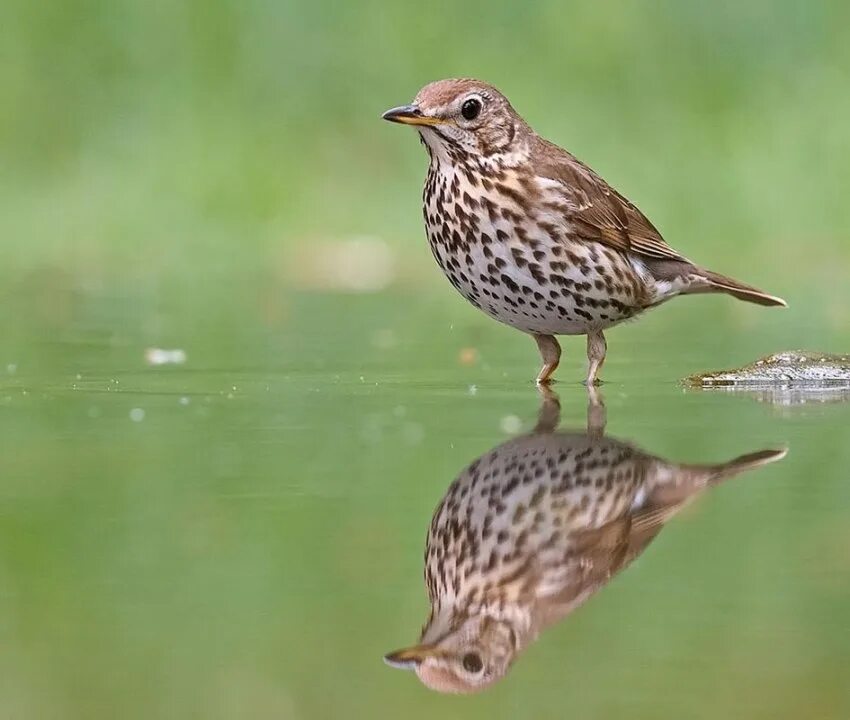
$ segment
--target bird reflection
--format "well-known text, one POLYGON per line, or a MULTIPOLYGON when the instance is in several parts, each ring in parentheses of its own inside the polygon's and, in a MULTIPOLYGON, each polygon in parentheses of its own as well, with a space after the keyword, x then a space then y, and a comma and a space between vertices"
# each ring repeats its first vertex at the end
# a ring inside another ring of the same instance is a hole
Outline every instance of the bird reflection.
POLYGON ((505 676, 515 658, 548 626, 568 615, 642 553, 669 519, 705 489, 738 474, 783 458, 786 450, 760 450, 717 465, 687 465, 671 463, 604 434, 605 408, 596 392, 591 391, 586 431, 556 431, 560 418, 560 402, 550 390, 545 392, 535 430, 498 446, 472 462, 449 487, 430 524, 425 555, 425 577, 431 608, 418 644, 386 655, 385 661, 392 666, 412 669, 427 687, 442 692, 467 693, 482 690, 505 676))

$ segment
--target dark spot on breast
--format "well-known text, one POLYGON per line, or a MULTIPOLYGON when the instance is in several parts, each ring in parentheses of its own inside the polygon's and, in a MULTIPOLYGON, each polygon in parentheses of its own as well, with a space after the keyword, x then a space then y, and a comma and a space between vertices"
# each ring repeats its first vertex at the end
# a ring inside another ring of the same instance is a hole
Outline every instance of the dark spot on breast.
MULTIPOLYGON (((546 221, 538 221, 537 225, 542 232, 553 238, 557 237, 559 233, 555 225, 546 221)), ((556 246, 552 248, 553 254, 559 255, 561 252, 561 247, 556 246)))
POLYGON ((516 293, 519 289, 519 287, 515 281, 508 275, 503 273, 500 278, 503 284, 512 292, 516 293))
POLYGON ((529 507, 534 507, 538 505, 543 498, 545 494, 545 487, 539 487, 534 493, 531 498, 529 502, 529 507))
POLYGON ((563 287, 570 287, 574 285, 574 281, 570 278, 562 275, 552 274, 549 277, 549 281, 555 284, 559 285, 563 287))
POLYGON ((509 208, 503 207, 501 210, 501 214, 504 219, 510 223, 518 223, 522 220, 522 216, 519 213, 515 212, 509 208))

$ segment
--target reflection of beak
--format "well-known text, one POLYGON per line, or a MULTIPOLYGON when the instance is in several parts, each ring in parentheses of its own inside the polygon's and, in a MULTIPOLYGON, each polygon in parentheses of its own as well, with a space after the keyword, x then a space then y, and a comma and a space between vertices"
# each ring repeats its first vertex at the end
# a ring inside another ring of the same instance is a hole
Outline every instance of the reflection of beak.
POLYGON ((383 113, 382 118, 391 122, 412 125, 436 125, 441 124, 445 121, 439 118, 424 115, 416 105, 406 105, 389 109, 383 113))
POLYGON ((440 651, 432 645, 419 645, 389 653, 384 657, 384 661, 393 668, 415 670, 425 658, 439 655, 440 651))

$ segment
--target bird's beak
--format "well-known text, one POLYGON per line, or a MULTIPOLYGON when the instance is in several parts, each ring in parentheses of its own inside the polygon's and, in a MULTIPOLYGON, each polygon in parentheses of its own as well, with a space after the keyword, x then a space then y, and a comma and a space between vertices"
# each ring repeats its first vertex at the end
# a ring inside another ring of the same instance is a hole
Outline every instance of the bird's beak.
POLYGON ((384 661, 392 667, 399 669, 404 669, 415 670, 425 658, 435 656, 439 654, 439 650, 431 645, 419 645, 389 653, 384 657, 384 661))
POLYGON ((442 124, 443 120, 439 118, 425 115, 422 112, 416 105, 405 105, 389 109, 383 113, 382 118, 388 121, 398 123, 412 125, 435 125, 442 124))

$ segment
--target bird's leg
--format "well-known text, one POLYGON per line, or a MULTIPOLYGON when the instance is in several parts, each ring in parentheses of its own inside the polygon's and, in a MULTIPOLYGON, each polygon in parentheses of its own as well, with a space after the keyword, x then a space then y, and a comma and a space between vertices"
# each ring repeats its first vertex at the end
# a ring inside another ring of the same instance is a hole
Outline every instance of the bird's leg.
POLYGON ((586 383, 588 387, 602 383, 598 375, 606 357, 607 345, 604 335, 601 331, 588 333, 587 338, 587 354, 589 363, 588 372, 586 383))
POLYGON ((534 430, 535 433, 551 433, 555 431, 560 421, 560 413, 561 409, 559 397, 551 388, 548 384, 539 384, 538 389, 541 399, 541 403, 538 414, 538 420, 534 430))
POLYGON ((552 375, 558 366, 561 354, 561 348, 554 336, 550 335, 534 334, 533 336, 536 341, 544 364, 539 373, 536 380, 538 385, 548 384, 552 375))
POLYGON ((607 413, 601 393, 595 385, 587 385, 588 398, 587 413, 587 432, 588 436, 596 438, 601 438, 604 434, 607 421, 607 413))

